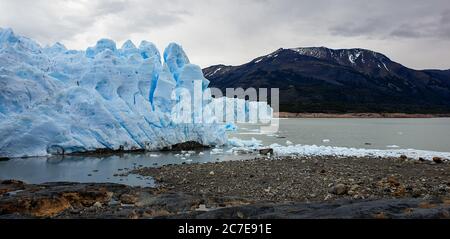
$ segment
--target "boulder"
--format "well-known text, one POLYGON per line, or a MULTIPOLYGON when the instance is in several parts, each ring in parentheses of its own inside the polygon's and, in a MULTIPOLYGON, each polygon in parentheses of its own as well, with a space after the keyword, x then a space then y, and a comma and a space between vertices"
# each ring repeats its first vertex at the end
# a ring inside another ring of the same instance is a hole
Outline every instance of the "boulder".
POLYGON ((336 195, 344 195, 348 193, 349 188, 344 184, 339 184, 335 185, 335 186, 331 188, 329 192, 336 195))
POLYGON ((443 163, 443 159, 439 157, 433 157, 432 161, 433 159, 433 162, 440 164, 438 163, 443 163))
POLYGON ((261 149, 260 148, 259 153, 263 155, 273 154, 273 149, 271 148, 267 148, 265 149, 261 149))

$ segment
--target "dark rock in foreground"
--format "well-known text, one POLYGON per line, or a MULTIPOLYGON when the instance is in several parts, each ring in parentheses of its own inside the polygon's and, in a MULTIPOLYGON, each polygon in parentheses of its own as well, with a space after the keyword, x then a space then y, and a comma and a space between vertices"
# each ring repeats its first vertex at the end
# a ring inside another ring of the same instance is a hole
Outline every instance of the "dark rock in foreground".
POLYGON ((335 218, 342 219, 351 219, 355 218, 362 219, 403 219, 414 218, 418 219, 435 218, 450 218, 450 201, 425 201, 417 199, 391 199, 389 200, 367 200, 363 201, 343 200, 325 203, 297 203, 293 202, 289 203, 260 203, 236 207, 226 208, 199 213, 198 212, 185 215, 180 215, 170 216, 167 218, 202 219, 234 219, 238 218, 243 219, 331 219, 335 218))

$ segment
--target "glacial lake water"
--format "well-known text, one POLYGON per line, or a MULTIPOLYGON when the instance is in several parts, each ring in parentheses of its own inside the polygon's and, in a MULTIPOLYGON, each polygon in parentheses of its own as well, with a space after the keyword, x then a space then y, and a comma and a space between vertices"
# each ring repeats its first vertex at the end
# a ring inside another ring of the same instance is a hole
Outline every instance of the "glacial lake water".
POLYGON ((231 136, 243 139, 249 139, 254 138, 262 140, 265 145, 276 143, 283 145, 288 140, 295 144, 312 145, 319 145, 377 149, 387 149, 392 148, 428 150, 433 151, 450 152, 450 118, 397 119, 374 118, 362 119, 353 118, 347 119, 331 119, 320 118, 316 119, 280 119, 280 124, 279 131, 274 138, 273 135, 258 134, 257 130, 259 126, 251 125, 240 125, 240 130, 231 136))
MULTIPOLYGON (((254 138, 262 141, 265 146, 274 143, 285 145, 287 140, 295 144, 312 145, 320 145, 380 149, 399 148, 406 149, 410 148, 424 150, 450 152, 450 118, 435 118, 431 119, 280 119, 280 129, 276 134, 262 134, 258 132, 259 125, 240 124, 237 132, 232 133, 229 137, 236 137, 242 139, 249 139, 254 138)), ((134 175, 122 176, 120 175, 134 168, 143 167, 157 167, 168 164, 196 163, 212 162, 253 158, 256 155, 240 155, 226 154, 226 147, 223 153, 216 154, 208 150, 193 152, 183 155, 176 152, 153 152, 149 153, 112 155, 102 157, 74 156, 64 156, 29 158, 17 158, 6 161, 0 161, 0 179, 16 179, 31 183, 56 182, 68 181, 77 182, 110 182, 126 184, 136 186, 154 186, 153 179, 134 175)))

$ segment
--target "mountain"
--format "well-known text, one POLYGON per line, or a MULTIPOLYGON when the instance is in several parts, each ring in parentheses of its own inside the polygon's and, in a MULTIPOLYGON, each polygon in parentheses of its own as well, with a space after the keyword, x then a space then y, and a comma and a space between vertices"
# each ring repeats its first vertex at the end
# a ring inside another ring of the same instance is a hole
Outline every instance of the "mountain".
POLYGON ((393 112, 416 113, 450 113, 450 70, 413 70, 393 61, 383 54, 364 49, 340 49, 336 50, 323 47, 310 47, 306 48, 279 49, 272 53, 257 58, 243 65, 235 66, 216 65, 203 69, 204 74, 210 81, 210 86, 222 89, 239 87, 246 88, 280 88, 280 111, 295 112, 315 112, 338 113, 363 112, 393 112))

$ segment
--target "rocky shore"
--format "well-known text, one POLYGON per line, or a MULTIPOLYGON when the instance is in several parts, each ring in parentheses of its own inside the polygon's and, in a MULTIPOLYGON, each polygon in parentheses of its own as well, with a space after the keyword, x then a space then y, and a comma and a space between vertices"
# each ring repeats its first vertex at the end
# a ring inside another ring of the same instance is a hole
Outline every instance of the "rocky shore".
POLYGON ((158 168, 140 168, 128 173, 152 176, 158 183, 158 188, 146 188, 112 184, 52 183, 34 185, 12 180, 0 182, 0 218, 177 218, 450 218, 450 163, 445 160, 426 161, 410 160, 406 158, 333 158, 327 157, 299 158, 285 157, 283 158, 260 158, 244 161, 234 161, 200 164, 169 165, 158 168))
POLYGON ((450 117, 450 114, 420 114, 398 113, 302 113, 282 112, 274 113, 274 117, 283 118, 435 118, 450 117))

